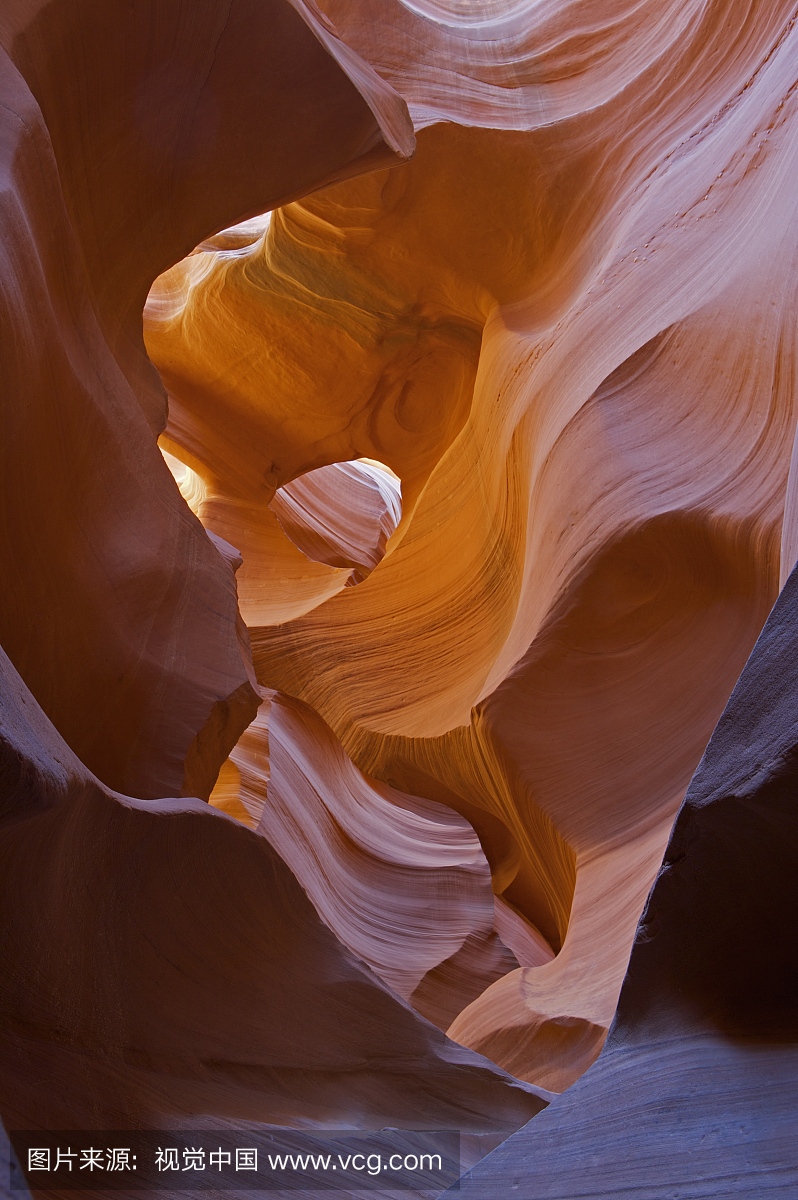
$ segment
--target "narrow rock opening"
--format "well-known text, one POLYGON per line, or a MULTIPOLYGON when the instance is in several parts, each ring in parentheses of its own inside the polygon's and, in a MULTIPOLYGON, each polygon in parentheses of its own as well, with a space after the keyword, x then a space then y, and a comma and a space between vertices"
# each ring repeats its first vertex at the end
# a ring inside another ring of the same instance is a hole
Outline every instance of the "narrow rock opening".
POLYGON ((324 466, 305 474, 278 489, 270 505, 287 537, 311 560, 337 567, 352 567, 347 586, 353 586, 367 577, 384 557, 388 541, 402 518, 401 482, 389 468, 374 460, 361 459, 324 466))

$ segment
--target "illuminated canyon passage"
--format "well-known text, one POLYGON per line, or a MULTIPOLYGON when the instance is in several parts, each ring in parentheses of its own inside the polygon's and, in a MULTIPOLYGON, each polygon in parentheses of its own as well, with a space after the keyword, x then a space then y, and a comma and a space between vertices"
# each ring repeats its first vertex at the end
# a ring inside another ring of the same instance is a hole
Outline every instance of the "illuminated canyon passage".
MULTIPOLYGON (((798 1197, 798 920, 798 456, 798 11, 790 0, 7 0, 0 7, 0 455, 0 845, 0 1115, 8 1132, 0 1196, 108 1195, 110 1170, 44 1169, 21 1135, 150 1133, 178 1146, 177 1130, 264 1140, 319 1136, 460 1135, 456 1168, 446 1179, 341 1169, 334 1191, 434 1198, 451 1185, 475 1200, 679 1200, 798 1197)), ((130 1196, 246 1195, 261 1177, 223 1176, 130 1178, 130 1196)), ((273 1195, 314 1195, 333 1181, 294 1179, 259 1182, 273 1195)))

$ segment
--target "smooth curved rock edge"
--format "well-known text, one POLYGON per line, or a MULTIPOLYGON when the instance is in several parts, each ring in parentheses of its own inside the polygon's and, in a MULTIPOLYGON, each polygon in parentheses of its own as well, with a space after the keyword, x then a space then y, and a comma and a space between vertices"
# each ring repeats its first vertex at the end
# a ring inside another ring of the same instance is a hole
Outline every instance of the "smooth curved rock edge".
POLYGON ((490 869, 473 827, 450 808, 385 786, 359 772, 325 723, 306 705, 278 693, 267 693, 256 718, 237 744, 210 802, 267 839, 292 871, 328 928, 390 987, 443 1030, 495 980, 522 965, 541 965, 554 956, 545 939, 492 893, 490 869))
POLYGON ((322 190, 274 212, 259 238, 206 245, 157 280, 145 314, 146 343, 171 395, 166 441, 197 475, 192 502, 203 523, 242 550, 239 594, 260 685, 300 699, 323 718, 359 770, 396 789, 449 804, 474 826, 491 867, 494 892, 558 952, 553 961, 505 974, 454 1019, 450 1033, 521 1077, 561 1089, 593 1061, 612 1019, 637 923, 684 790, 773 601, 796 543, 791 457, 795 435, 796 169, 795 21, 788 1, 647 4, 421 5, 392 0, 324 0, 322 6, 345 40, 406 99, 419 134, 412 162, 322 190), (308 562, 277 525, 270 496, 336 463, 361 457, 382 460, 401 478, 404 512, 379 564, 357 588, 344 588, 346 567, 308 562))
POLYGON ((798 1127, 798 933, 794 919, 798 826, 795 798, 798 775, 798 569, 787 582, 724 711, 686 795, 640 926, 608 1043, 595 1066, 541 1117, 509 1140, 461 1181, 460 1191, 475 1200, 498 1200, 521 1180, 528 1200, 565 1200, 627 1196, 635 1200, 663 1200, 667 1197, 793 1197, 798 1186, 795 1150, 798 1127))
POLYGON ((460 1128, 478 1133, 518 1126, 546 1104, 546 1094, 512 1079, 485 1059, 453 1043, 401 1001, 349 953, 323 925, 292 874, 265 840, 197 799, 138 801, 107 790, 81 765, 52 726, 4 655, 0 659, 0 746, 3 960, 15 968, 4 975, 0 1070, 3 1120, 9 1128, 127 1128, 198 1112, 283 1124, 460 1128), (27 855, 35 844, 37 871, 31 871, 27 855), (383 1030, 391 1029, 391 1042, 377 1048, 383 1030))
MULTIPOLYGON (((3 365, 13 401, 4 417, 3 637, 47 712, 103 780, 142 797, 196 791, 204 795, 257 700, 231 569, 238 562, 241 606, 254 635, 259 681, 290 693, 333 731, 357 768, 384 785, 453 806, 478 831, 499 897, 495 920, 538 923, 560 953, 506 974, 457 1016, 451 1033, 519 1074, 565 1088, 595 1056, 612 1017, 637 918, 688 777, 796 550, 796 475, 789 462, 795 424, 795 14, 786 2, 502 4, 464 20, 447 1, 324 0, 343 42, 316 8, 242 0, 157 11, 142 0, 135 14, 91 1, 11 2, 0 15, 0 37, 17 65, 4 64, 5 340, 3 365), (343 591, 341 569, 290 550, 268 507, 275 490, 343 459, 385 453, 404 484, 404 516, 363 586, 343 591), (183 508, 152 443, 164 422, 163 392, 142 350, 138 315, 153 275, 168 268, 151 294, 148 338, 173 397, 168 435, 195 471, 192 496, 210 539, 183 508), (246 414, 252 379, 224 358, 236 340, 208 337, 207 318, 229 332, 244 327, 251 358, 273 351, 268 401, 246 414), (263 238, 222 225, 274 203, 278 208, 263 238), (421 133, 415 162, 389 171, 412 147, 402 94, 421 133), (224 404, 213 387, 219 376, 236 382, 224 404), (381 168, 360 182, 338 182, 367 167, 381 168)), ((788 1035, 784 1004, 747 1016, 740 1003, 676 971, 677 984, 731 1038, 788 1035)), ((65 1021, 90 992, 70 961, 92 964, 91 932, 54 952, 65 1021)), ((108 810, 92 783, 82 804, 62 807, 75 845, 108 810)), ((60 817, 23 825, 31 858, 51 850, 60 817)), ((754 951, 741 988, 748 1010, 773 962, 754 951)), ((106 1036, 117 1000, 112 986, 91 1012, 94 1036, 106 1036)), ((238 826, 229 860, 267 854, 238 826)), ((761 1126, 761 1179, 782 1186, 761 1126)), ((22 964, 41 947, 37 928, 15 937, 22 964)), ((780 1102, 779 1068, 768 1045, 759 1061, 780 1102)), ((699 1020, 695 1059, 713 1060, 712 1034, 699 1020)), ((88 852, 75 895, 91 892, 97 862, 88 852)), ((429 972, 445 994, 458 952, 429 972)), ((731 805, 731 825, 749 835, 749 802, 731 805)), ((677 1089, 683 1048, 660 1054, 677 1089)), ((60 771, 28 741, 51 783, 60 771)), ((45 1032, 60 1032, 45 995, 45 1032)), ((51 879, 30 910, 52 898, 51 879)), ((695 946, 684 960, 701 976, 695 946)))
POLYGON ((153 0, 122 8, 93 0, 13 1, 0 14, 3 329, 2 500, 0 641, 71 747, 108 786, 146 798, 183 792, 207 797, 225 757, 255 713, 258 701, 247 634, 239 617, 234 580, 177 494, 152 437, 166 424, 165 392, 142 346, 141 311, 152 281, 213 230, 335 179, 399 159, 413 149, 412 129, 402 99, 333 34, 312 4, 274 0, 164 7, 153 0))
POLYGON ((384 557, 389 539, 399 525, 402 513, 401 490, 398 479, 390 471, 375 464, 358 460, 350 463, 334 463, 307 473, 277 489, 270 506, 287 536, 309 559, 336 567, 348 567, 352 570, 345 586, 354 586, 368 576, 384 557))

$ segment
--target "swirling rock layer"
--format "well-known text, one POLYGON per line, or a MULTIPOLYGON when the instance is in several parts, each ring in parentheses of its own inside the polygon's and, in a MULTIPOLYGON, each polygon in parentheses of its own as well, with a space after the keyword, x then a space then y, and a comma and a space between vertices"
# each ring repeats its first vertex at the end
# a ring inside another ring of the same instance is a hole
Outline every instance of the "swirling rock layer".
POLYGON ((3 802, 1 817, 3 961, 14 965, 2 988, 2 1119, 13 1128, 124 1128, 202 1112, 281 1124, 346 1124, 368 1128, 397 1123, 483 1131, 518 1126, 545 1105, 545 1098, 471 1052, 456 1046, 399 1000, 326 929, 288 868, 265 840, 198 800, 135 801, 106 789, 75 759, 4 656, 0 741, 3 802), (392 1039, 375 1054, 381 1031, 389 1029, 392 1039), (32 846, 39 869, 29 869, 32 846))
POLYGON ((519 1075, 555 1089, 569 1085, 596 1055, 611 1021, 637 922, 685 787, 777 592, 784 507, 796 421, 795 400, 795 31, 790 4, 600 5, 476 6, 326 1, 323 8, 345 37, 407 100, 419 133, 412 162, 328 188, 274 213, 267 230, 247 245, 210 248, 174 267, 152 290, 145 322, 147 344, 171 395, 167 442, 201 480, 200 519, 243 551, 239 590, 259 682, 300 699, 324 718, 359 768, 394 788, 448 804, 472 822, 486 852, 496 894, 558 953, 553 960, 506 974, 457 1016, 449 1032, 519 1075), (376 457, 402 480, 403 514, 379 565, 357 589, 344 589, 337 565, 300 562, 296 544, 276 530, 263 482, 279 490, 347 458, 376 457), (225 448, 238 427, 249 432, 238 460, 225 448))
MULTIPOLYGON (((231 756, 230 775, 223 778, 211 797, 212 804, 241 819, 269 841, 290 868, 328 928, 398 994, 447 1029, 455 1015, 492 982, 519 964, 494 930, 495 914, 489 867, 473 828, 451 809, 368 780, 357 770, 325 723, 303 703, 272 692, 231 756), (447 987, 438 977, 449 973, 452 977, 447 987), (451 1013, 443 1024, 442 1011, 451 1013)), ((531 949, 536 963, 552 956, 543 939, 531 949)), ((523 939, 512 929, 509 939, 528 951, 523 939)))
MULTIPOLYGON (((517 1128, 594 1064, 611 1026, 641 913, 690 777, 798 550, 795 371, 798 139, 795 14, 792 0, 545 0, 532 6, 509 0, 202 0, 192 3, 11 0, 0 14, 0 364, 6 389, 0 411, 2 811, 4 977, 1 1112, 32 1126, 160 1123, 199 1113, 264 1122, 454 1126, 480 1134, 517 1128)), ((793 1037, 785 890, 796 846, 791 815, 794 583, 790 581, 696 776, 638 940, 610 1044, 593 1072, 468 1184, 504 1194, 524 1148, 552 1135, 530 1178, 543 1196, 636 1194, 659 1200, 667 1190, 793 1186, 780 1161, 786 1037, 793 1037), (663 1119, 678 1096, 702 1094, 683 1106, 692 1182, 661 1166, 663 1119), (767 1078, 770 1128, 708 1134, 705 1112, 744 1115, 763 1100, 767 1078), (651 1156, 629 1175, 630 1096, 639 1098, 638 1131, 651 1156), (720 1143, 732 1149, 735 1177, 722 1176, 720 1143)))
POLYGON ((306 10, 277 0, 265 5, 203 3, 189 14, 178 6, 163 15, 156 3, 114 10, 95 0, 55 4, 10 3, 0 17, 2 56, 2 372, 8 397, 2 413, 3 524, 0 559, 6 586, 0 606, 0 641, 75 752, 109 785, 146 798, 183 792, 208 796, 220 765, 257 708, 247 637, 238 619, 233 579, 177 494, 152 437, 165 422, 165 394, 142 345, 140 312, 154 278, 216 227, 370 163, 394 159, 413 142, 401 100, 306 10), (355 71, 355 85, 321 44, 325 39, 355 71), (294 132, 302 95, 303 135, 294 132), (252 120, 251 112, 266 108, 270 121, 252 120))
POLYGON ((600 1061, 543 1116, 507 1142, 461 1181, 460 1191, 475 1198, 505 1197, 510 1183, 523 1179, 524 1194, 545 1200, 629 1196, 637 1200, 658 1200, 667 1196, 792 1197, 797 1189, 795 1088, 798 1071, 798 987, 795 970, 798 942, 793 914, 798 828, 794 800, 798 771, 798 573, 791 574, 711 740, 688 791, 638 933, 612 1031, 600 1061))

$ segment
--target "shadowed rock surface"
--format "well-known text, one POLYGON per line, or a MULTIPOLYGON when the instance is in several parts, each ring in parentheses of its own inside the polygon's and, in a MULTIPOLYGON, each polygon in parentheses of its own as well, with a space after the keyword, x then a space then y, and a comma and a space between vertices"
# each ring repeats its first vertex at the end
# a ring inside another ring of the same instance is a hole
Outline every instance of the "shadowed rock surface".
POLYGON ((529 1200, 628 1197, 633 1200, 795 1196, 798 1192, 798 927, 795 919, 798 824, 798 572, 792 572, 724 712, 688 790, 638 932, 612 1030, 598 1062, 539 1118, 506 1142, 461 1181, 461 1193, 476 1200, 500 1200, 515 1192, 529 1200))
POLYGON ((793 0, 498 2, 325 0, 322 6, 345 40, 406 99, 418 136, 410 162, 334 185, 272 212, 268 225, 205 243, 156 281, 145 308, 145 342, 170 394, 169 418, 162 444, 191 470, 182 492, 205 526, 240 549, 238 588, 259 684, 300 700, 324 720, 359 771, 397 791, 450 805, 474 826, 491 869, 494 893, 555 955, 505 972, 455 1016, 448 1033, 521 1077, 561 1091, 594 1061, 613 1017, 637 924, 685 789, 798 549, 793 454, 795 430, 798 99, 795 88, 796 29, 793 0), (350 588, 352 555, 333 554, 318 515, 290 538, 278 519, 270 489, 315 492, 327 477, 330 523, 346 514, 333 467, 362 457, 384 463, 401 479, 402 514, 371 574, 350 588))
POLYGON ((98 0, 12 0, 0 12, 0 308, 4 402, 0 416, 0 575, 0 642, 71 747, 107 785, 138 796, 209 795, 221 764, 258 708, 248 638, 238 613, 234 578, 180 497, 153 439, 166 422, 166 393, 142 345, 141 311, 152 281, 210 232, 328 181, 399 157, 413 146, 403 101, 304 7, 281 0, 114 5, 98 0), (354 84, 328 51, 332 46, 358 79, 354 84))
POLYGON ((637 928, 691 776, 797 554, 798 18, 793 0, 6 0, 0 12, 0 854, 0 1111, 13 1125, 176 1128, 179 1121, 454 1127, 468 1132, 470 1159, 566 1093, 468 1180, 466 1187, 666 1200, 790 1188, 786 1090, 792 1085, 794 810, 792 580, 704 758, 630 959, 637 928))
POLYGON ((520 1124, 545 1104, 546 1097, 456 1044, 402 1003, 326 929, 291 872, 265 839, 197 799, 138 801, 110 792, 83 767, 56 732, 4 655, 0 704, 0 831, 3 982, 0 1069, 3 1120, 13 1129, 158 1127, 165 1117, 204 1113, 289 1125, 302 1122, 372 1128, 388 1124, 490 1131, 520 1124), (390 1044, 381 1044, 381 1031, 391 1029, 390 1044))

